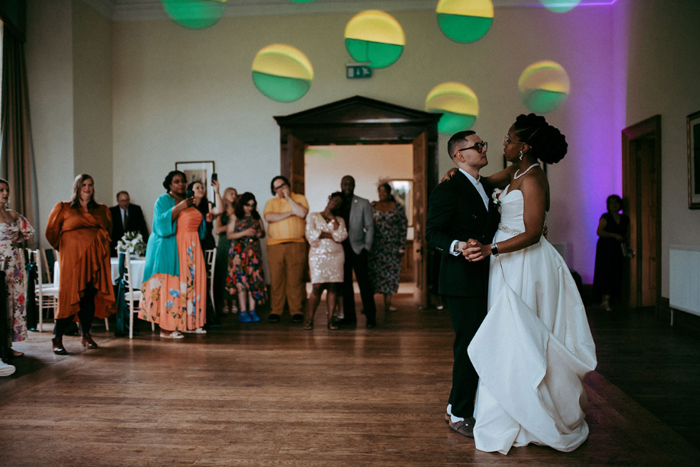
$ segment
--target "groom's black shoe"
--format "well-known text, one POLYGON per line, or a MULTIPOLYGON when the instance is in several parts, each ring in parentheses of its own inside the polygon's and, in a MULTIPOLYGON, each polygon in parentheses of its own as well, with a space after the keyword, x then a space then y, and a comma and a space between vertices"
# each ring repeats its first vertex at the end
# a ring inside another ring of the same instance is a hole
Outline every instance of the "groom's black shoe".
POLYGON ((449 427, 460 434, 469 438, 473 438, 474 436, 473 432, 475 421, 474 417, 470 417, 463 420, 456 422, 449 421, 449 427))

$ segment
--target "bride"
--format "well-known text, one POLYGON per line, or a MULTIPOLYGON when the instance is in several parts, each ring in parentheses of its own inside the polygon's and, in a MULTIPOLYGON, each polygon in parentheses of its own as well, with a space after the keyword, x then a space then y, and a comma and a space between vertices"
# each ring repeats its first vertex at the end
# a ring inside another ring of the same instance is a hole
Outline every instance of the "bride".
POLYGON ((476 403, 474 437, 477 450, 507 454, 512 446, 524 446, 530 443, 549 446, 559 451, 570 452, 579 447, 589 436, 584 411, 587 398, 582 382, 585 375, 596 368, 595 348, 583 304, 574 281, 564 261, 554 248, 542 235, 546 211, 549 205, 549 183, 538 162, 557 163, 567 152, 565 137, 542 117, 530 114, 519 116, 509 130, 504 142, 505 158, 515 165, 491 177, 493 182, 502 186, 510 182, 498 199, 502 218, 492 244, 483 245, 473 239, 464 253, 469 261, 479 261, 491 256, 488 299, 489 312, 467 350, 479 377, 476 403))

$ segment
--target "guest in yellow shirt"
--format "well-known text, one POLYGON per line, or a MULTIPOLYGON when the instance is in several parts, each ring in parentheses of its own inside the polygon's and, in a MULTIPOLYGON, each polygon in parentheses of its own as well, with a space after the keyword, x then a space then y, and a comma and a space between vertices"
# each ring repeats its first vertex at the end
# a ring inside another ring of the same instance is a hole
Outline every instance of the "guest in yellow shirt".
POLYGON ((292 193, 289 181, 286 177, 280 175, 273 178, 271 184, 271 192, 276 196, 266 202, 263 213, 268 226, 268 239, 267 244, 268 262, 271 278, 271 312, 268 318, 269 322, 279 322, 287 301, 293 322, 300 324, 303 320, 302 302, 305 296, 304 272, 307 261, 307 250, 305 238, 305 219, 308 212, 308 203, 304 195, 292 193))

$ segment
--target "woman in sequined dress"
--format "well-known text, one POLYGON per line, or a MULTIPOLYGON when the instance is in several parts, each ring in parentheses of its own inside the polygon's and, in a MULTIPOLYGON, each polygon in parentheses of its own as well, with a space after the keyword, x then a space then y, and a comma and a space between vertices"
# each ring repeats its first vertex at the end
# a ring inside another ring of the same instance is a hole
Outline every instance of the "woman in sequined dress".
POLYGON ((336 302, 336 297, 338 284, 343 282, 344 276, 343 268, 344 262, 344 251, 341 242, 347 238, 347 230, 343 218, 338 214, 343 201, 343 195, 340 191, 330 195, 328 203, 324 211, 308 214, 306 221, 306 237, 310 244, 309 259, 310 272, 312 283, 312 290, 307 303, 305 330, 312 330, 315 315, 324 289, 327 289, 328 322, 327 326, 330 331, 338 328, 332 322, 333 307, 336 302))

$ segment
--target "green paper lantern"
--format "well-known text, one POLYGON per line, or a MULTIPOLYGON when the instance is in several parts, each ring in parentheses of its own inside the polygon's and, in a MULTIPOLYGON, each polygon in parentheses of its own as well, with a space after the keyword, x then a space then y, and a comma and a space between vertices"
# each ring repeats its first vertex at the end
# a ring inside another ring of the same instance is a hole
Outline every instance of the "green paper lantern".
POLYGON ((518 88, 522 102, 531 111, 537 113, 546 113, 556 109, 565 101, 570 91, 570 81, 568 75, 563 67, 558 63, 551 61, 541 61, 528 66, 521 75, 518 82, 518 88))
POLYGON ((384 68, 396 62, 402 53, 405 45, 405 36, 400 24, 390 15, 384 12, 376 10, 367 10, 358 14, 351 19, 346 26, 345 33, 345 42, 346 48, 353 59, 358 62, 369 63, 370 68, 384 68))
POLYGON ((435 86, 429 93, 426 99, 425 108, 427 112, 443 114, 438 123, 438 131, 442 133, 450 134, 469 129, 474 125, 478 117, 479 111, 478 98, 471 88, 461 83, 453 82, 447 82, 435 86))
POLYGON ((547 9, 557 13, 562 13, 567 12, 576 7, 582 0, 539 0, 547 9))
POLYGON ((228 0, 161 0, 164 9, 169 18, 182 27, 189 29, 204 29, 213 26, 223 15, 228 0))
POLYGON ((309 60, 302 52, 295 48, 284 44, 272 44, 262 49, 257 53, 253 62, 252 71, 253 82, 260 92, 267 97, 278 102, 293 102, 304 96, 310 88, 313 80, 313 68, 309 60))
POLYGON ((449 38, 454 41, 462 43, 469 43, 474 42, 482 38, 488 31, 492 25, 494 14, 494 8, 492 0, 440 0, 436 9, 438 24, 443 33, 449 38))

